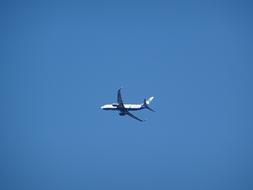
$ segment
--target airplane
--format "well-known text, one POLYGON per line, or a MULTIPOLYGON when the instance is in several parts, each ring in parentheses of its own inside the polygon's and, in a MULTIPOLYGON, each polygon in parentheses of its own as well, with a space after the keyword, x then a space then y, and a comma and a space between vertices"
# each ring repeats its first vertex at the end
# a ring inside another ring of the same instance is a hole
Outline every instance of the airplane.
POLYGON ((155 112, 154 110, 149 107, 149 105, 154 98, 153 96, 147 99, 144 99, 144 102, 141 104, 124 104, 122 99, 121 92, 121 88, 119 88, 117 94, 117 103, 107 104, 106 104, 102 106, 101 105, 101 109, 106 110, 119 111, 119 115, 122 116, 128 115, 129 116, 137 120, 142 122, 145 121, 137 117, 128 111, 136 111, 144 109, 147 109, 151 111, 155 112))

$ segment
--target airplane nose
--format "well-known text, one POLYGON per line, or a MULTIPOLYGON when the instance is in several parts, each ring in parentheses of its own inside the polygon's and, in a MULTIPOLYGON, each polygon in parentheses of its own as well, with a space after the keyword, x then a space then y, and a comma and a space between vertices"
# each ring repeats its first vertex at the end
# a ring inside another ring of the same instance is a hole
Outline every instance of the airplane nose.
POLYGON ((104 106, 101 106, 101 109, 104 109, 104 106))

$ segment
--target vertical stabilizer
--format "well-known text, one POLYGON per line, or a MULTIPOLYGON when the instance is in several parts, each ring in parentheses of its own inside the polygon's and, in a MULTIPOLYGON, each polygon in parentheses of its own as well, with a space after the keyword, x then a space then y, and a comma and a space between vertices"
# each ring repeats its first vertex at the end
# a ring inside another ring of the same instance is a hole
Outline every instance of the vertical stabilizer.
POLYGON ((151 97, 146 100, 146 104, 149 105, 152 101, 154 98, 153 96, 151 97))
POLYGON ((149 105, 154 98, 155 97, 151 97, 147 99, 144 99, 144 101, 143 106, 149 110, 155 112, 155 110, 151 109, 149 106, 149 105))

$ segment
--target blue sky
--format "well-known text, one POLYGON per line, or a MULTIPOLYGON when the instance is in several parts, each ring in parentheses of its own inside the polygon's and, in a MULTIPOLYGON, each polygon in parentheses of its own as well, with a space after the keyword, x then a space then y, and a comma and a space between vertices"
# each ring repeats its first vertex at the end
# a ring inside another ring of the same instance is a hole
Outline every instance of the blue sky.
POLYGON ((142 1, 100 1, 1 1, 0 6, 1 39, 0 74, 1 89, 0 166, 0 189, 10 190, 19 189, 33 190, 48 189, 84 189, 88 190, 109 189, 183 190, 187 189, 234 190, 240 189, 249 190, 253 189, 253 151, 253 116, 253 87, 253 63, 253 22, 252 3, 248 1, 142 1), (157 110, 156 114, 145 110, 135 113, 139 117, 148 120, 142 123, 127 117, 121 117, 116 113, 100 110, 101 104, 116 102, 116 90, 121 86, 125 102, 141 103, 145 97, 156 96, 151 107, 157 110))

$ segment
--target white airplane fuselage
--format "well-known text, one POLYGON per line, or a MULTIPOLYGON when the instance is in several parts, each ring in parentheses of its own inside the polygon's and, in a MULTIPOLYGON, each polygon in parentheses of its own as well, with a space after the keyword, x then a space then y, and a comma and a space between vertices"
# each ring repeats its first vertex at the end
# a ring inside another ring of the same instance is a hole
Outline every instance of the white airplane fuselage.
MULTIPOLYGON (((124 104, 125 109, 127 109, 129 111, 136 111, 146 108, 142 105, 144 104, 124 104)), ((117 104, 115 103, 116 104, 112 103, 114 104, 106 104, 101 107, 101 109, 105 110, 120 111, 122 110, 120 109, 119 109, 117 104)))

